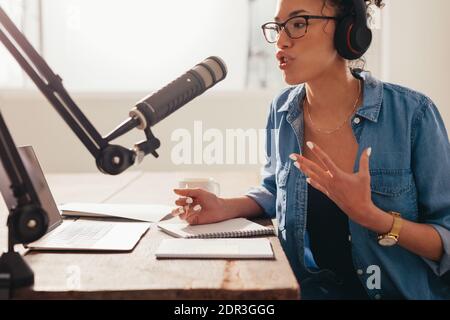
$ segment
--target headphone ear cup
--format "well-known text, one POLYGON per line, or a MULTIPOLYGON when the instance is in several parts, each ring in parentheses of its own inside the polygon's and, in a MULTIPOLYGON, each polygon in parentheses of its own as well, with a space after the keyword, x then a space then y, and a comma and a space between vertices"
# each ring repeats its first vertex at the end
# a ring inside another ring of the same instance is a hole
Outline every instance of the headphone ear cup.
POLYGON ((372 33, 370 29, 365 26, 357 26, 353 16, 347 16, 340 21, 336 27, 335 35, 334 40, 336 49, 341 57, 348 60, 354 60, 359 58, 366 52, 369 47, 371 43, 372 37, 372 33))
POLYGON ((372 41, 372 31, 365 25, 363 25, 363 26, 355 28, 352 32, 351 36, 352 42, 352 47, 356 49, 356 50, 360 52, 361 56, 368 50, 372 41))
POLYGON ((335 47, 339 55, 345 59, 352 60, 356 59, 360 57, 352 51, 350 34, 352 30, 354 24, 354 20, 352 16, 348 16, 341 19, 336 27, 335 35, 334 39, 335 47))

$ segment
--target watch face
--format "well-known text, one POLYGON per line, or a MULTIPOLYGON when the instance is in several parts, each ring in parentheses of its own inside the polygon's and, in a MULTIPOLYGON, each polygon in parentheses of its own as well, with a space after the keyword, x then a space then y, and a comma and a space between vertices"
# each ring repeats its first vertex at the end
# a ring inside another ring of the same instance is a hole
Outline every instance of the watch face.
POLYGON ((398 242, 393 238, 389 237, 385 237, 379 240, 379 244, 383 246, 392 246, 396 244, 398 242))

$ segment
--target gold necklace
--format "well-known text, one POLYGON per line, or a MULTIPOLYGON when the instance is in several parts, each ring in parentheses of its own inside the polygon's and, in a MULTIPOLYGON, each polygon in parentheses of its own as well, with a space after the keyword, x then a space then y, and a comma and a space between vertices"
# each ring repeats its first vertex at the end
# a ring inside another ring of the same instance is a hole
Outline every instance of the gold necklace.
POLYGON ((361 84, 359 80, 358 81, 358 86, 359 84, 358 94, 352 110, 348 117, 344 120, 344 122, 340 124, 337 128, 330 130, 324 130, 317 127, 314 123, 312 119, 311 115, 309 111, 309 104, 307 101, 306 96, 304 102, 306 106, 306 108, 305 108, 312 126, 317 132, 325 134, 331 134, 341 129, 346 123, 353 115, 356 110, 358 102, 360 97, 361 91, 361 84))

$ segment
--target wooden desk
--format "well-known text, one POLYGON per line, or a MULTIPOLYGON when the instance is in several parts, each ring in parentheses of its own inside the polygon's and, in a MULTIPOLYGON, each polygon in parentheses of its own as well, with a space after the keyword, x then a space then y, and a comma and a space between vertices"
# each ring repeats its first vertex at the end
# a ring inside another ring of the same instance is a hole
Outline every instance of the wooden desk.
MULTIPOLYGON (((131 253, 84 253, 28 252, 25 258, 35 273, 35 284, 33 288, 21 289, 15 293, 14 298, 23 299, 299 299, 299 288, 285 255, 277 238, 271 237, 276 259, 272 261, 256 260, 229 260, 225 259, 195 260, 182 259, 172 260, 157 260, 153 254, 162 239, 171 237, 152 226, 131 253)), ((106 186, 111 193, 106 196, 102 184, 104 176, 94 174, 88 175, 83 178, 67 175, 49 176, 48 180, 58 202, 81 201, 93 201, 115 203, 158 203, 171 205, 176 196, 171 193, 180 178, 191 176, 212 176, 221 184, 224 196, 240 195, 251 186, 258 182, 257 174, 238 172, 229 172, 225 174, 186 173, 146 173, 125 178, 113 188, 106 186)))

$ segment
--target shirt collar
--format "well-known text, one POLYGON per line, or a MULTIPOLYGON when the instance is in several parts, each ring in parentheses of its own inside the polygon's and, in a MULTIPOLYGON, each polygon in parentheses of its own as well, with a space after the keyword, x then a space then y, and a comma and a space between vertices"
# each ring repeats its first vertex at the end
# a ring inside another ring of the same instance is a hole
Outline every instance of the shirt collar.
MULTIPOLYGON (((354 71, 353 74, 364 81, 363 101, 363 105, 357 110, 356 114, 373 122, 377 122, 382 104, 383 94, 383 86, 382 82, 371 76, 369 72, 361 71, 354 71)), ((287 111, 291 114, 298 110, 299 102, 302 101, 306 93, 305 85, 301 84, 294 88, 290 93, 284 104, 279 108, 277 112, 285 112, 287 111)))

